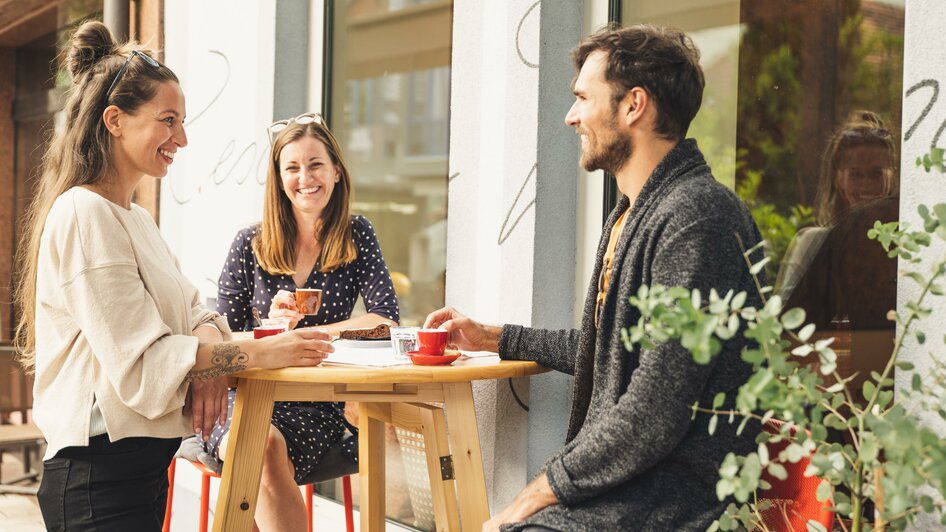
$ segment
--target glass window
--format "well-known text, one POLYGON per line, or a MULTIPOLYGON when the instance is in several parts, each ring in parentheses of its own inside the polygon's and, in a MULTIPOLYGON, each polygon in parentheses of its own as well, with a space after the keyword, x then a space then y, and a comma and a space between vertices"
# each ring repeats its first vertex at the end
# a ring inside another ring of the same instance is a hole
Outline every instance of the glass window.
POLYGON ((354 182, 353 212, 367 216, 375 226, 398 293, 402 325, 420 325, 428 313, 443 305, 446 252, 446 214, 452 1, 439 0, 335 1, 334 8, 332 55, 330 124, 340 143, 354 182))
POLYGON ((765 273, 790 306, 802 306, 819 329, 839 338, 839 366, 843 373, 860 372, 853 389, 888 356, 894 330, 885 313, 896 306, 896 265, 866 233, 875 220, 898 220, 899 169, 904 19, 904 0, 683 0, 675 2, 652 0, 623 0, 621 13, 624 24, 647 22, 672 25, 687 31, 701 51, 706 84, 702 109, 691 126, 689 136, 696 138, 719 180, 735 189, 749 207, 768 244, 769 265, 765 273))
MULTIPOLYGON (((331 72, 324 72, 330 86, 328 114, 330 125, 338 140, 352 176, 354 191, 352 211, 366 216, 375 227, 398 295, 402 325, 422 325, 427 314, 443 305, 445 280, 448 150, 452 0, 353 0, 332 2, 331 72)), ((387 438, 387 517, 423 530, 434 530, 434 525, 424 456, 417 448, 424 443, 415 435, 389 427, 387 438)))

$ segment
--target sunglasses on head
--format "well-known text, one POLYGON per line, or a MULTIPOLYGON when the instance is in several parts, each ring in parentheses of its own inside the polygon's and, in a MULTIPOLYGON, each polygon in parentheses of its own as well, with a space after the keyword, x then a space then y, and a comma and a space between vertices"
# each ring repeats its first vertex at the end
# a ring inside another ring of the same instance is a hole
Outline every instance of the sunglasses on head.
POLYGON ((882 139, 886 139, 890 137, 890 132, 885 128, 857 128, 855 129, 851 129, 844 131, 841 135, 842 138, 847 139, 870 138, 871 137, 882 139))
POLYGON ((136 56, 138 56, 147 63, 153 67, 158 68, 161 66, 159 62, 143 52, 134 49, 129 55, 117 73, 105 94, 104 102, 107 105, 110 96, 119 80, 122 76, 131 60, 136 56))
POLYGON ((305 125, 313 123, 317 123, 323 126, 326 125, 321 114, 316 112, 308 112, 295 117, 276 121, 271 124, 266 128, 269 135, 271 144, 279 133, 294 123, 301 125, 305 125))

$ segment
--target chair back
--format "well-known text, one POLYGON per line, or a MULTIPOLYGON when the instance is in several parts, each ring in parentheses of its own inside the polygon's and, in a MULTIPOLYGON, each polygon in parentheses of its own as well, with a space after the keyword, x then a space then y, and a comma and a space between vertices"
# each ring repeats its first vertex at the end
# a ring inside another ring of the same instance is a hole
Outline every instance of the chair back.
MULTIPOLYGON (((806 531, 808 520, 815 520, 824 526, 826 530, 833 530, 834 513, 828 509, 828 502, 817 501, 816 492, 821 480, 817 477, 806 477, 804 473, 810 461, 809 457, 804 457, 796 463, 781 462, 787 472, 786 480, 781 480, 770 475, 766 469, 761 477, 772 486, 761 492, 759 498, 760 502, 767 500, 773 505, 761 514, 766 527, 774 532, 806 531)), ((768 454, 774 459, 790 442, 783 440, 776 443, 767 443, 768 454)), ((770 421, 763 429, 777 435, 783 422, 778 421, 770 421)))

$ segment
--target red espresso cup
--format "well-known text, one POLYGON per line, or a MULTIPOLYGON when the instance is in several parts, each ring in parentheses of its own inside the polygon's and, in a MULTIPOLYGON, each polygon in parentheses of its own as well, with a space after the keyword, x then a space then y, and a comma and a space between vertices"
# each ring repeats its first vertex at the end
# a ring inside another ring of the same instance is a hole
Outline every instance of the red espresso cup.
POLYGON ((277 326, 262 326, 258 327, 255 327, 253 331, 254 339, 258 339, 267 337, 275 335, 285 331, 285 327, 277 326))
POLYGON ((443 355, 448 341, 448 331, 441 329, 422 329, 417 331, 418 351, 423 354, 430 355, 443 355))

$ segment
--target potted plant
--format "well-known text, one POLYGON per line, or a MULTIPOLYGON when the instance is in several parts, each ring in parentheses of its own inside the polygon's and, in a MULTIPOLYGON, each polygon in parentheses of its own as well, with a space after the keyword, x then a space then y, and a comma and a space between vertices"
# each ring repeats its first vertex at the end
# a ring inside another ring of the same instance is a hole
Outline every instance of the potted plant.
MULTIPOLYGON (((946 526, 946 444, 921 420, 928 416, 946 417, 946 364, 934 358, 931 370, 918 371, 912 363, 900 359, 905 339, 911 336, 921 345, 927 342, 926 334, 916 326, 918 320, 930 316, 929 296, 946 294, 942 278, 946 272, 946 255, 935 261, 926 273, 921 273, 919 251, 936 239, 946 241, 946 204, 918 207, 924 228, 912 231, 905 222, 875 223, 867 235, 881 244, 891 258, 898 257, 912 269, 902 274, 917 284, 920 292, 901 312, 891 311, 887 316, 897 323, 897 333, 883 371, 874 371, 857 390, 849 388, 853 377, 838 373, 835 337, 817 336, 814 324, 807 324, 804 309, 785 309, 782 299, 761 283, 759 273, 765 268, 768 258, 753 264, 748 258, 760 245, 745 251, 746 263, 763 301, 761 308, 745 307, 747 293, 705 294, 681 288, 644 285, 630 302, 642 313, 639 322, 623 331, 625 344, 629 349, 638 343, 647 349, 667 340, 680 341, 698 363, 706 363, 721 350, 721 343, 739 333, 754 341, 742 353, 742 359, 752 366, 752 375, 738 391, 733 410, 720 410, 727 398, 720 392, 711 405, 693 404, 693 414, 709 414, 708 432, 713 433, 719 422, 738 423, 741 432, 752 419, 765 424, 774 418, 784 422, 775 433, 762 431, 757 438, 758 450, 745 456, 728 455, 721 465, 716 491, 720 501, 732 495, 736 502, 711 526, 713 530, 766 529, 761 517, 769 503, 758 499, 759 490, 768 488, 763 472, 782 480, 786 475, 784 464, 811 460, 803 475, 820 479, 816 497, 838 515, 837 527, 852 531, 883 528, 902 529, 914 522, 920 513, 936 514, 946 526), (770 457, 768 444, 781 441, 785 447, 776 455, 770 457), (893 368, 897 368, 899 381, 911 383, 894 391, 893 368), (831 438, 832 430, 844 434, 844 439, 831 438), (815 356, 818 364, 804 363, 815 356)), ((825 530, 819 522, 808 521, 808 530, 825 530)))

